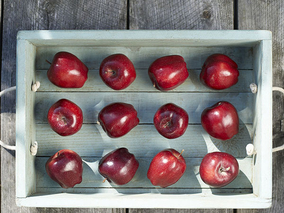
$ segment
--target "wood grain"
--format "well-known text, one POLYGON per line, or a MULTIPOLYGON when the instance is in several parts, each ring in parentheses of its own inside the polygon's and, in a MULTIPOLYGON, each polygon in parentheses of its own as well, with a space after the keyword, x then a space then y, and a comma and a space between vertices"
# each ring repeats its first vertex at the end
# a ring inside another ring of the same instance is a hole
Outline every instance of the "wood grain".
MULTIPOLYGON (((134 213, 175 213, 178 211, 175 209, 129 209, 129 212, 134 213)), ((179 209, 178 212, 181 213, 186 213, 190 212, 199 213, 231 213, 234 211, 232 210, 223 210, 215 209, 209 210, 197 209, 189 210, 183 209, 179 209)))
MULTIPOLYGON (((15 85, 16 79, 16 35, 19 30, 38 30, 51 29, 55 30, 62 29, 125 29, 127 25, 127 0, 113 0, 109 1, 103 0, 91 1, 85 0, 79 1, 75 0, 69 1, 34 0, 28 1, 2 0, 4 13, 3 16, 2 53, 1 90, 15 85)), ((1 148, 1 210, 3 213, 16 212, 26 213, 37 212, 83 212, 125 212, 125 209, 52 209, 20 208, 16 206, 15 199, 15 160, 14 153, 1 148)), ((15 144, 15 92, 11 92, 1 99, 1 139, 10 145, 15 144)))
POLYGON ((208 152, 221 151, 226 152, 238 158, 243 158, 247 156, 246 153, 245 148, 248 143, 252 143, 251 137, 253 136, 252 125, 240 125, 239 133, 230 140, 223 141, 210 137, 203 129, 201 125, 189 125, 184 135, 178 138, 169 140, 160 135, 155 129, 154 125, 139 125, 132 129, 129 133, 122 137, 114 139, 108 137, 101 127, 96 124, 84 124, 79 132, 69 137, 63 137, 54 132, 50 127, 49 124, 37 124, 36 137, 39 148, 37 156, 50 156, 52 155, 61 149, 70 149, 76 152, 81 156, 86 156, 101 157, 104 152, 104 154, 119 147, 126 147, 137 157, 144 158, 154 157, 155 154, 164 149, 173 148, 180 151, 184 149, 183 157, 197 158, 195 157, 203 158, 208 152), (147 135, 141 134, 141 132, 147 132, 147 135))
MULTIPOLYGON (((172 1, 130 0, 129 17, 129 25, 130 29, 190 29, 194 30, 201 29, 210 29, 214 30, 219 29, 233 29, 233 0, 216 0, 204 1, 206 0, 198 1, 193 0, 187 1, 186 0, 172 1)), ((145 212, 149 213, 168 212, 197 213, 208 213, 217 212, 221 213, 226 212, 233 212, 233 210, 187 210, 149 209, 144 210, 138 209, 129 209, 129 213, 136 213, 145 212)), ((146 204, 144 208, 148 208, 146 204)))
POLYGON ((190 29, 194 30, 201 29, 213 30, 222 29, 233 29, 233 0, 203 0, 199 1, 191 0, 187 0, 169 1, 165 0, 159 1, 145 0, 130 0, 130 12, 129 23, 130 29, 190 29))
MULTIPOLYGON (((284 18, 283 13, 284 2, 282 0, 278 1, 268 1, 238 0, 238 25, 240 30, 268 30, 272 31, 273 39, 272 43, 273 45, 273 86, 284 87, 284 79, 283 70, 284 66, 283 62, 284 58, 284 54, 283 50, 284 44, 284 31, 283 22, 284 18)), ((284 155, 282 150, 273 154, 273 191, 272 200, 273 198, 272 208, 264 210, 238 210, 237 212, 245 213, 258 212, 282 212, 284 205, 283 198, 284 200, 284 188, 283 184, 284 178, 284 165, 283 167, 284 155)), ((274 147, 279 146, 283 144, 283 127, 281 127, 281 120, 283 119, 284 109, 283 94, 274 91, 273 98, 273 143, 274 147)))

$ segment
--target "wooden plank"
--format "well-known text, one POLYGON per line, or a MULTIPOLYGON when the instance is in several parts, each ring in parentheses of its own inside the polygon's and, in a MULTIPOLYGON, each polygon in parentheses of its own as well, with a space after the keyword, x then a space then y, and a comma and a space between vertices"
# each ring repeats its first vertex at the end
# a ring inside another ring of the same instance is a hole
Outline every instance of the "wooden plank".
MULTIPOLYGON (((239 70, 240 73, 238 83, 231 87, 227 89, 218 91, 211 89, 205 86, 200 82, 199 77, 201 70, 193 70, 188 70, 190 78, 189 76, 184 83, 175 89, 167 92, 167 93, 176 92, 195 92, 200 91, 209 93, 216 92, 250 92, 250 85, 254 80, 253 74, 253 70, 239 70)), ((107 86, 102 80, 99 74, 99 70, 89 70, 88 79, 82 88, 70 89, 59 88, 51 83, 48 79, 46 70, 37 70, 36 73, 36 80, 42 84, 37 92, 46 91, 54 91, 58 92, 69 91, 86 91, 113 92, 114 90, 107 86)), ((136 69, 136 78, 134 82, 130 86, 123 90, 115 91, 118 92, 123 92, 127 91, 134 92, 157 92, 157 89, 153 87, 153 85, 148 75, 148 69, 136 69)))
MULTIPOLYGON (((157 187, 153 186, 147 177, 147 173, 152 157, 144 158, 135 158, 138 160, 139 164, 138 170, 132 180, 128 183, 121 186, 107 181, 103 183, 104 177, 99 174, 98 165, 100 158, 83 157, 83 168, 82 183, 75 185, 75 187, 70 189, 63 189, 54 181, 48 176, 45 170, 45 164, 49 157, 36 157, 35 168, 37 172, 37 193, 45 193, 51 188, 57 192, 84 193, 84 192, 93 193, 100 191, 101 194, 105 187, 111 194, 111 191, 117 191, 121 193, 127 194, 131 193, 135 194, 146 193, 160 193, 177 194, 182 192, 188 194, 202 192, 202 189, 212 189, 201 180, 199 173, 199 166, 203 158, 185 158, 187 168, 184 174, 178 182, 166 188, 157 187)), ((225 187, 219 189, 215 189, 215 193, 235 193, 233 192, 242 193, 252 193, 252 183, 251 185, 252 173, 251 166, 253 159, 251 158, 244 158, 242 159, 237 159, 240 167, 240 172, 236 179, 225 187)))
MULTIPOLYGON (((16 60, 15 56, 16 48, 16 35, 19 30, 56 29, 125 29, 127 25, 126 16, 127 0, 111 0, 106 3, 102 0, 96 1, 89 1, 85 0, 80 2, 75 0, 66 2, 64 1, 35 1, 37 0, 27 1, 3 0, 3 31, 2 56, 1 83, 1 90, 15 85, 16 79, 15 71, 16 60)), ((52 209, 20 208, 16 206, 15 199, 15 163, 14 152, 10 152, 2 148, 1 151, 1 208, 2 212, 30 212, 83 212, 125 212, 125 209, 52 209)), ((15 143, 15 92, 6 94, 1 100, 1 139, 11 145, 15 143)))
MULTIPOLYGON (((223 0, 219 1, 215 0, 205 1, 196 1, 192 0, 188 1, 172 1, 130 0, 130 10, 129 23, 130 29, 206 29, 233 29, 233 0, 223 0)), ((142 210, 140 209, 129 209, 129 213, 134 213, 147 212, 151 213, 160 212, 175 212, 178 210, 160 209, 161 210, 153 209, 142 210)), ((208 213, 215 212, 233 212, 233 210, 197 210, 200 212, 208 213)), ((196 210, 185 210, 179 209, 178 212, 188 213, 197 212, 196 210)))
MULTIPOLYGON (((284 87, 283 68, 283 63, 284 55, 283 51, 284 39, 284 28, 282 22, 284 3, 283 1, 262 1, 242 0, 238 0, 238 23, 239 29, 252 30, 271 30, 273 38, 272 45, 273 43, 273 85, 275 86, 284 87)), ((283 191, 284 172, 283 163, 284 158, 283 151, 278 152, 273 154, 273 189, 272 194, 273 200, 271 209, 261 210, 257 209, 253 210, 237 210, 237 212, 247 213, 256 212, 271 212, 275 213, 282 212, 284 206, 283 199, 284 198, 283 191)), ((274 91, 273 98, 273 142, 274 148, 283 144, 283 132, 281 129, 281 121, 283 118, 284 111, 283 94, 274 91)))
POLYGON ((238 113, 241 122, 246 123, 252 123, 253 119, 254 97, 252 93, 169 93, 166 95, 160 92, 154 93, 129 93, 125 92, 117 93, 111 92, 107 93, 93 92, 70 92, 62 93, 54 92, 50 93, 40 92, 36 92, 35 111, 35 117, 36 123, 47 123, 47 114, 49 109, 54 103, 60 99, 65 98, 70 100, 77 104, 83 110, 84 123, 97 123, 97 116, 101 109, 107 105, 116 102, 125 102, 133 105, 136 110, 141 123, 153 123, 153 118, 157 110, 163 105, 167 103, 172 102, 186 110, 189 116, 189 123, 200 123, 200 118, 202 111, 206 108, 211 106, 219 101, 227 101, 234 105, 238 113))
POLYGON ((195 1, 193 0, 187 1, 182 0, 178 1, 170 1, 162 0, 164 1, 138 0, 130 0, 130 24, 129 22, 130 29, 195 29, 193 30, 202 29, 210 29, 214 30, 221 29, 233 29, 233 1, 223 0, 209 0, 195 1))
POLYGON ((189 125, 184 135, 175 139, 166 139, 158 133, 153 125, 139 125, 130 131, 129 133, 122 137, 114 139, 108 137, 101 127, 95 124, 83 124, 82 129, 74 135, 66 137, 60 136, 51 129, 48 124, 37 124, 36 135, 36 141, 38 142, 39 148, 37 156, 50 156, 60 150, 65 148, 73 150, 82 156, 89 156, 98 157, 107 152, 119 147, 126 147, 138 157, 152 157, 160 151, 171 147, 179 151, 184 150, 183 157, 196 157, 203 158, 208 152, 219 151, 227 152, 239 158, 247 157, 245 148, 248 143, 252 143, 252 125, 240 125, 239 133, 230 140, 223 141, 210 137, 203 129, 201 125, 189 125))
MULTIPOLYGON (((213 42, 205 47, 199 46, 174 46, 171 44, 165 44, 162 46, 157 45, 153 39, 151 46, 143 44, 147 41, 137 41, 133 37, 133 46, 120 46, 119 40, 117 43, 110 46, 105 45, 101 46, 97 45, 85 47, 70 47, 62 46, 58 47, 53 45, 47 47, 43 46, 37 47, 36 69, 41 70, 49 70, 50 64, 45 60, 52 61, 55 54, 60 51, 64 51, 71 52, 84 62, 89 69, 99 69, 101 63, 104 58, 112 54, 118 53, 122 53, 129 57, 129 58, 133 63, 136 69, 147 69, 153 61, 160 57, 167 55, 172 55, 176 54, 184 57, 188 69, 201 69, 204 62, 209 55, 217 53, 225 54, 232 58, 238 65, 239 69, 253 69, 253 62, 252 60, 253 56, 252 47, 232 46, 215 46, 213 42)), ((190 41, 183 40, 185 43, 190 41)))

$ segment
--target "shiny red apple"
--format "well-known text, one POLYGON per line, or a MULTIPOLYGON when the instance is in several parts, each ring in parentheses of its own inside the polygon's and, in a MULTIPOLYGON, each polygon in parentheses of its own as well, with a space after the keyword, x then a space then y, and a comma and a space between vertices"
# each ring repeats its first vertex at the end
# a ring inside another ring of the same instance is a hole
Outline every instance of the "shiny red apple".
POLYGON ((201 179, 207 184, 214 187, 222 187, 232 182, 237 176, 239 172, 239 167, 238 162, 235 157, 227 153, 221 152, 215 152, 211 153, 208 153, 202 160, 199 170, 201 179))
POLYGON ((181 153, 173 149, 167 149, 158 153, 152 160, 149 167, 147 174, 148 179, 149 179, 154 186, 159 186, 164 188, 174 184, 175 183, 181 178, 184 173, 186 169, 186 163, 182 155, 182 151, 181 153))
POLYGON ((178 55, 168 55, 170 56, 165 56, 157 59, 151 64, 148 70, 148 74, 154 86, 158 89, 162 91, 166 91, 171 90, 177 87, 183 83, 187 78, 189 75, 187 68, 186 62, 185 62, 183 57, 178 55))
POLYGON ((115 90, 121 90, 126 88, 135 80, 136 76, 136 72, 133 64, 128 57, 122 54, 114 54, 105 58, 101 63, 99 72, 102 79, 106 85, 115 90))
POLYGON ((207 108, 202 112, 201 117, 201 123, 206 132, 213 137, 218 139, 225 140, 231 139, 232 137, 238 133, 239 129, 239 119, 237 111, 234 106, 230 103, 225 101, 220 101, 212 106, 207 108))
POLYGON ((107 134, 109 137, 114 138, 120 137, 126 134, 136 126, 139 124, 139 119, 137 116, 137 112, 133 106, 131 104, 123 103, 117 102, 119 103, 113 103, 108 105, 101 110, 98 116, 98 120, 103 129, 107 134))
POLYGON ((74 55, 68 52, 57 52, 54 57, 50 67, 47 73, 48 79, 55 85, 59 87, 66 88, 79 88, 83 86, 86 81, 88 77, 88 69, 86 65, 79 59, 74 55))
POLYGON ((182 136, 185 132, 187 128, 188 124, 188 119, 189 121, 188 115, 186 111, 180 107, 172 103, 168 103, 160 107, 154 116, 154 124, 158 132, 163 136, 169 139, 173 139, 182 136))
POLYGON ((118 185, 122 185, 126 184, 131 181, 135 174, 139 166, 139 162, 135 159, 135 156, 131 153, 129 152, 127 148, 119 148, 107 154, 100 160, 99 165, 99 173, 104 177, 110 182, 113 182, 118 185))
POLYGON ((239 71, 238 70, 238 66, 232 59, 227 56, 223 54, 214 54, 210 56, 209 56, 204 63, 202 70, 200 74, 200 79, 202 83, 210 88, 217 90, 220 90, 228 88, 234 85, 238 82, 239 71))
POLYGON ((49 124, 53 130, 57 133, 62 136, 67 136, 72 135, 79 131, 81 129, 83 122, 83 113, 80 107, 74 103, 69 100, 65 99, 60 99, 60 100, 53 104, 50 108, 48 112, 47 119, 49 124))
POLYGON ((76 184, 80 184, 82 181, 83 165, 81 157, 75 152, 71 150, 65 149, 64 149, 55 153, 54 155, 49 158, 45 165, 46 171, 50 178, 55 181, 63 188, 71 188, 75 186, 76 184))

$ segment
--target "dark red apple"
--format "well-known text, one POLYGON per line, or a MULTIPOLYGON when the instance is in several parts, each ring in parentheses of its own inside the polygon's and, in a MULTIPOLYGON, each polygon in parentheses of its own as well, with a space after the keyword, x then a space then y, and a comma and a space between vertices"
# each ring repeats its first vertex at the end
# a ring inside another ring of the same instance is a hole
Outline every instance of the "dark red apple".
POLYGON ((154 186, 159 186, 164 188, 169 186, 175 183, 181 178, 184 173, 186 169, 186 163, 182 155, 182 152, 180 153, 173 149, 167 149, 158 153, 152 160, 149 167, 147 174, 148 179, 149 179, 154 186))
POLYGON ((237 176, 239 172, 239 167, 238 162, 235 157, 227 153, 221 152, 215 152, 211 153, 208 153, 202 160, 199 170, 201 179, 207 184, 214 187, 222 187, 232 182, 237 176))
POLYGON ((83 122, 83 113, 80 107, 78 106, 74 103, 69 100, 65 99, 60 99, 60 100, 53 104, 50 108, 47 116, 48 122, 52 129, 57 133, 62 136, 67 136, 72 135, 79 131, 81 129, 83 122))
POLYGON ((208 134, 215 138, 223 140, 227 140, 232 138, 232 137, 238 133, 239 129, 239 119, 237 111, 234 106, 230 103, 225 101, 221 101, 204 110, 201 115, 201 124, 208 134))
POLYGON ((65 149, 59 151, 49 158, 45 165, 46 170, 47 174, 63 188, 71 188, 75 186, 76 184, 80 184, 82 181, 83 165, 81 157, 75 152, 71 150, 65 149))
POLYGON ((178 55, 168 55, 170 56, 166 56, 159 58, 152 63, 149 68, 148 71, 149 76, 152 82, 156 88, 162 91, 166 91, 171 90, 177 87, 183 83, 187 78, 189 75, 187 68, 186 62, 185 62, 183 57, 178 55))
POLYGON ((133 64, 128 57, 122 54, 114 54, 105 58, 102 62, 100 66, 100 70, 99 72, 102 79, 106 85, 115 90, 121 90, 126 88, 135 80, 136 76, 136 72, 133 64))
POLYGON ((228 88, 234 85, 238 82, 239 71, 238 70, 238 66, 232 59, 225 55, 221 54, 213 54, 207 58, 202 68, 202 70, 200 74, 200 79, 202 83, 210 88, 217 90, 220 90, 228 88))
POLYGON ((106 178, 109 182, 113 182, 118 185, 122 185, 126 184, 130 181, 131 181, 135 174, 139 166, 139 162, 136 160, 134 155, 130 153, 129 152, 127 148, 119 148, 107 154, 100 160, 99 165, 99 171, 102 176, 106 178))
POLYGON ((120 137, 126 134, 132 129, 139 124, 139 119, 137 116, 137 112, 133 106, 131 104, 123 103, 117 102, 119 103, 113 103, 108 105, 101 110, 98 116, 98 120, 103 129, 107 134, 109 137, 114 138, 120 137))
POLYGON ((68 52, 57 52, 54 57, 50 67, 47 73, 48 79, 55 85, 59 87, 66 88, 79 88, 83 86, 86 81, 88 77, 88 69, 86 65, 79 59, 74 55, 68 52))
POLYGON ((186 130, 188 125, 188 119, 189 121, 188 115, 186 111, 180 107, 172 103, 168 103, 159 108, 155 115, 154 116, 154 124, 158 132, 163 136, 169 139, 173 139, 182 136, 186 130))

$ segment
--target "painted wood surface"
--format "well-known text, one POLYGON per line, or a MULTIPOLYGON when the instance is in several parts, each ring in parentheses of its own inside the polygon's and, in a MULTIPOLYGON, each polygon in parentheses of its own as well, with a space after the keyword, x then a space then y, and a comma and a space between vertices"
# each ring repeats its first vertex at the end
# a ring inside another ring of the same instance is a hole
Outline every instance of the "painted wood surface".
MULTIPOLYGON (((69 2, 53 1, 29 1, 25 2, 7 1, 3 0, 4 14, 3 25, 2 62, 1 83, 2 89, 15 85, 15 41, 17 29, 124 29, 128 27, 134 29, 233 29, 233 1, 219 1, 215 0, 198 3, 195 1, 178 1, 177 6, 166 3, 159 3, 156 1, 141 2, 137 1, 130 1, 129 7, 129 22, 127 22, 127 1, 112 1, 107 3, 104 1, 85 1, 81 2, 73 1, 69 2)), ((282 45, 283 29, 281 18, 281 12, 283 9, 282 1, 262 1, 256 2, 238 0, 239 12, 238 17, 240 29, 265 29, 272 30, 275 35, 274 40, 274 84, 278 86, 283 86, 282 73, 282 65, 281 61, 283 57, 281 49, 282 45)), ((69 209, 31 208, 17 208, 15 205, 14 174, 14 156, 2 148, 1 155, 1 172, 2 176, 1 183, 1 206, 2 212, 123 212, 127 211, 124 209, 69 209)), ((1 122, 2 126, 1 135, 1 139, 11 144, 14 144, 15 106, 15 95, 11 94, 1 99, 1 122)), ((275 201, 272 209, 264 211, 254 210, 254 212, 281 212, 283 203, 283 191, 281 187, 281 178, 283 169, 279 169, 283 160, 283 154, 277 153, 274 157, 274 169, 278 169, 274 176, 274 195, 275 201)), ((274 94, 274 146, 281 145, 282 137, 280 122, 283 108, 282 95, 274 94)), ((163 209, 129 209, 128 212, 176 212, 177 210, 163 209)), ((179 212, 233 212, 233 210, 217 210, 178 210, 179 212)), ((251 210, 239 210, 237 211, 251 212, 251 210)))
POLYGON ((119 147, 126 147, 138 157, 154 157, 155 154, 164 149, 170 148, 170 147, 180 151, 183 149, 185 150, 183 154, 184 157, 198 158, 204 157, 208 152, 219 151, 227 152, 239 158, 247 157, 245 148, 247 144, 252 143, 252 125, 240 125, 240 129, 238 135, 227 141, 223 141, 210 137, 203 129, 201 125, 189 125, 184 135, 176 139, 166 139, 158 133, 153 125, 140 125, 131 130, 128 134, 120 138, 112 139, 108 137, 101 127, 96 124, 84 124, 79 132, 69 137, 63 137, 54 132, 49 126, 48 124, 38 124, 36 131, 36 138, 39 145, 38 156, 50 156, 61 149, 67 148, 73 150, 82 156, 87 156, 100 157, 110 151, 119 147), (142 132, 147 133, 147 135, 140 133, 142 132))

